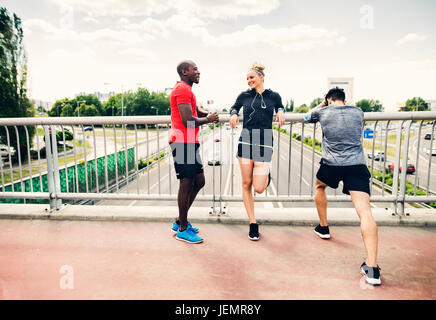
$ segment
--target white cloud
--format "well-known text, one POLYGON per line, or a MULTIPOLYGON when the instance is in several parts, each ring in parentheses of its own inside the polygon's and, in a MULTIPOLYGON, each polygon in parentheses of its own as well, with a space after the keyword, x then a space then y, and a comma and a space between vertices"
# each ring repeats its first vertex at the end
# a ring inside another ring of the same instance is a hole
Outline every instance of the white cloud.
POLYGON ((323 28, 317 28, 302 24, 290 27, 274 28, 269 29, 257 24, 248 26, 241 30, 217 36, 211 34, 207 28, 208 24, 204 20, 197 18, 189 18, 184 15, 178 14, 170 16, 167 20, 161 20, 150 18, 145 19, 141 23, 129 24, 125 19, 121 25, 124 30, 134 30, 140 32, 144 32, 156 36, 165 37, 169 36, 172 32, 182 32, 187 33, 194 37, 200 38, 203 43, 208 46, 231 47, 257 45, 263 45, 281 49, 286 52, 293 51, 310 50, 315 48, 326 47, 336 44, 341 44, 345 42, 346 38, 335 31, 330 31, 323 28))
POLYGON ((49 57, 55 59, 59 62, 60 61, 64 62, 74 61, 74 63, 86 61, 90 61, 94 59, 95 59, 96 55, 95 51, 89 48, 84 48, 78 51, 71 51, 63 49, 56 49, 52 51, 48 54, 49 57))
POLYGON ((251 16, 268 14, 273 10, 279 7, 280 3, 279 0, 222 0, 218 1, 212 0, 144 0, 140 1, 136 0, 125 0, 121 1, 113 0, 49 0, 62 7, 68 6, 78 11, 85 12, 93 16, 149 16, 174 10, 185 15, 204 17, 216 19, 222 19, 235 18, 239 16, 251 16))
POLYGON ((228 34, 220 35, 222 36, 204 38, 209 45, 229 47, 253 45, 259 45, 270 46, 275 48, 279 48, 286 52, 293 51, 298 51, 330 46, 336 44, 343 44, 347 39, 334 31, 329 31, 322 28, 316 28, 306 25, 298 25, 291 27, 285 27, 273 29, 268 29, 256 24, 245 27, 243 30, 228 34))
POLYGON ((28 35, 32 34, 34 30, 42 31, 45 35, 49 35, 52 38, 67 38, 71 39, 76 37, 76 33, 73 30, 64 28, 58 28, 42 19, 31 19, 23 21, 23 25, 24 33, 28 35))
POLYGON ((269 14, 273 10, 279 7, 281 1, 277 0, 223 0, 219 1, 211 0, 182 0, 176 2, 175 6, 179 12, 190 15, 208 18, 219 19, 235 18, 239 16, 252 16, 269 14))
POLYGON ((427 36, 419 34, 413 33, 408 33, 401 39, 397 41, 397 45, 403 45, 410 42, 416 42, 423 41, 427 39, 427 36))
POLYGON ((134 0, 122 0, 124 1, 115 0, 49 0, 52 2, 60 6, 60 7, 69 6, 75 10, 87 13, 94 16, 149 16, 153 14, 158 14, 169 10, 177 0, 140 0, 142 1, 134 0))
POLYGON ((84 21, 90 23, 97 24, 99 21, 95 18, 91 16, 86 16, 88 17, 84 17, 83 20, 84 21))
POLYGON ((93 43, 99 41, 109 41, 113 44, 128 43, 140 43, 140 42, 153 39, 153 35, 145 33, 139 33, 135 31, 123 30, 115 30, 106 28, 104 29, 100 29, 90 32, 78 32, 73 29, 59 28, 41 19, 30 19, 23 22, 24 30, 26 34, 32 34, 35 30, 40 33, 42 30, 42 35, 48 39, 57 40, 82 41, 93 43))
POLYGON ((156 61, 157 61, 157 57, 156 56, 152 51, 141 48, 127 48, 129 49, 124 49, 120 51, 119 52, 120 55, 132 57, 137 57, 146 58, 147 60, 156 61))
POLYGON ((415 96, 420 96, 425 99, 431 99, 435 98, 436 79, 433 75, 436 73, 436 59, 431 59, 413 60, 399 59, 394 61, 377 64, 367 68, 360 73, 360 87, 366 91, 366 96, 371 96, 380 97, 387 111, 394 111, 398 110, 396 104, 415 96), (373 79, 381 79, 381 82, 375 81, 373 79))
POLYGON ((133 32, 120 30, 106 29, 101 29, 91 32, 84 32, 79 34, 80 38, 86 41, 92 42, 99 41, 115 41, 121 43, 137 43, 143 40, 149 40, 153 37, 146 35, 141 36, 137 32, 133 32))

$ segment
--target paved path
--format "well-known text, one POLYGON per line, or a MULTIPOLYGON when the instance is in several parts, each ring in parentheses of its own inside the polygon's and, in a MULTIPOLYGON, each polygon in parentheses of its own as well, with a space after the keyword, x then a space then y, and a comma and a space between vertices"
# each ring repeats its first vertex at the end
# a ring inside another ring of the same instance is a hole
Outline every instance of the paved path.
POLYGON ((316 238, 311 227, 261 226, 262 241, 252 242, 247 239, 248 228, 244 225, 197 224, 206 241, 202 244, 191 245, 175 240, 167 222, 108 222, 23 220, 0 220, 0 299, 230 299, 436 299, 436 231, 430 228, 380 227, 379 263, 382 269, 382 287, 368 287, 359 274, 359 267, 365 255, 359 227, 331 227, 332 239, 327 241, 316 238), (64 288, 73 285, 73 290, 61 289, 61 283, 64 288))

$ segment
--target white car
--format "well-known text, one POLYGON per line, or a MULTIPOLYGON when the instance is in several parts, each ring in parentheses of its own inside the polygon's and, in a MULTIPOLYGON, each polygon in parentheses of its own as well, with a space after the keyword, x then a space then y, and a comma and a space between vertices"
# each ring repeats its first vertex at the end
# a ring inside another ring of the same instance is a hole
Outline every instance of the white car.
MULTIPOLYGON (((0 148, 0 152, 1 158, 5 158, 9 157, 9 153, 8 146, 4 145, 1 145, 0 148)), ((15 148, 11 146, 10 149, 11 153, 11 157, 15 156, 16 152, 15 148)))
MULTIPOLYGON (((434 156, 436 155, 436 148, 432 148, 432 150, 431 155, 434 156)), ((430 154, 430 150, 428 148, 427 152, 428 156, 430 154)))
MULTIPOLYGON (((374 158, 375 161, 384 161, 384 152, 378 151, 380 152, 375 153, 374 158)), ((368 153, 368 158, 371 159, 372 157, 372 153, 368 153)))

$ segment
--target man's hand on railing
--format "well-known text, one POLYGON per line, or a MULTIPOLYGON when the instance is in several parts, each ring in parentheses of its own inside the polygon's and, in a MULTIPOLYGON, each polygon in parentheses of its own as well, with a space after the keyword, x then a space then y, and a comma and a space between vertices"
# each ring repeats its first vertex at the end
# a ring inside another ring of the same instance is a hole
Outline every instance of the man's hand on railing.
POLYGON ((209 114, 207 117, 208 120, 210 124, 212 122, 214 123, 218 123, 219 119, 219 117, 217 113, 218 112, 216 112, 209 114))
POLYGON ((233 129, 237 128, 236 127, 239 123, 239 118, 237 114, 233 114, 230 119, 229 121, 230 125, 231 128, 233 129))

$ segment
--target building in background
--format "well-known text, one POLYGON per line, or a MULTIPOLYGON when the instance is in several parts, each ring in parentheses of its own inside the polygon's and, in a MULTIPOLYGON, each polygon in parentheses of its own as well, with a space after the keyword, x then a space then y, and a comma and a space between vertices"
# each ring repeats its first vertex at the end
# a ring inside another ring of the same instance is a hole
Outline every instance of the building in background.
POLYGON ((44 112, 48 112, 51 108, 53 104, 53 102, 49 102, 40 100, 35 100, 35 99, 33 100, 35 109, 39 112, 40 112, 43 108, 44 112))
POLYGON ((111 96, 115 95, 115 92, 111 92, 113 91, 107 93, 95 92, 94 94, 100 101, 104 103, 108 101, 111 96))
MULTIPOLYGON (((102 93, 97 91, 97 92, 92 93, 98 98, 100 102, 104 103, 108 101, 111 96, 115 95, 115 92, 112 91, 107 93, 102 93)), ((76 93, 75 97, 80 96, 88 95, 89 94, 85 92, 81 92, 77 94, 76 93)))
POLYGON ((332 77, 333 78, 328 78, 327 85, 327 90, 330 90, 331 88, 338 87, 344 89, 346 96, 346 101, 348 105, 354 105, 354 78, 348 77, 344 77, 340 78, 332 77))
POLYGON ((400 113, 401 112, 405 111, 406 107, 406 103, 404 102, 397 102, 396 105, 396 111, 397 109, 400 113))
POLYGON ((431 99, 433 100, 426 100, 426 101, 429 105, 429 110, 432 111, 436 111, 436 99, 431 99))

